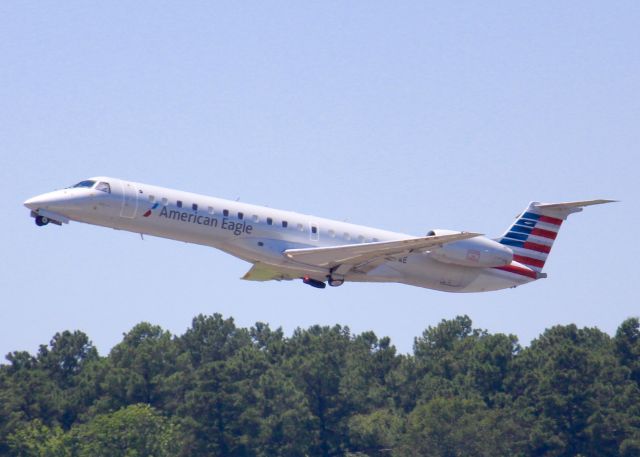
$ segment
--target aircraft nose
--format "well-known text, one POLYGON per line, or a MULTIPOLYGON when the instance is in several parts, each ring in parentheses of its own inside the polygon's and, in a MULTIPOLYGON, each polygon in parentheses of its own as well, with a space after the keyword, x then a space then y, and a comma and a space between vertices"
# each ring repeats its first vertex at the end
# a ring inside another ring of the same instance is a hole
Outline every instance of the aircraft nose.
POLYGON ((39 196, 33 197, 29 199, 28 199, 24 202, 24 206, 32 210, 36 210, 36 209, 44 207, 46 202, 46 199, 42 198, 43 196, 41 195, 39 196))
POLYGON ((45 209, 49 208, 58 204, 62 201, 61 196, 56 192, 50 192, 33 197, 29 199, 24 202, 24 206, 32 210, 36 210, 41 208, 45 209))

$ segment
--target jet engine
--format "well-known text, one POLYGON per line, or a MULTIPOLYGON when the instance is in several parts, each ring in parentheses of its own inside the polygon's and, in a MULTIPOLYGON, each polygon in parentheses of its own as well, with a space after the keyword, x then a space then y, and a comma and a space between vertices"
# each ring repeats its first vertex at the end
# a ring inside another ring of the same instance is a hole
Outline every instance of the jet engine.
MULTIPOLYGON (((433 249, 429 252, 429 256, 441 262, 469 267, 498 267, 508 265, 512 262, 513 256, 513 251, 508 247, 497 242, 482 236, 449 243, 433 249)), ((428 232, 427 236, 447 235, 461 233, 456 231, 436 229, 428 232)))

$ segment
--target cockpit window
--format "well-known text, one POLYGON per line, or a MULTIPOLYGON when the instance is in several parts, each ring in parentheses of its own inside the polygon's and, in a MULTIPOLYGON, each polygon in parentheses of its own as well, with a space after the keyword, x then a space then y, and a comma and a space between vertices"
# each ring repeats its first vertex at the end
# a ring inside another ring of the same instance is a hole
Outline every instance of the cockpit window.
POLYGON ((95 186, 96 190, 102 191, 107 193, 111 193, 111 191, 110 184, 106 182, 100 182, 95 186))
POLYGON ((83 181, 82 181, 73 186, 75 188, 80 188, 82 187, 87 188, 91 188, 96 182, 97 181, 89 180, 85 180, 83 181))

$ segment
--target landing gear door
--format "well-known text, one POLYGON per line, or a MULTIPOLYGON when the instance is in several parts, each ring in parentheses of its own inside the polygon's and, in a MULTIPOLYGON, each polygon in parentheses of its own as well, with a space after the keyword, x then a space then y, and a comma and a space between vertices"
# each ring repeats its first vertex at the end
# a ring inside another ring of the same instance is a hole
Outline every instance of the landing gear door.
POLYGON ((132 219, 136 216, 138 205, 138 190, 134 184, 127 182, 121 182, 122 190, 122 204, 120 216, 124 218, 132 219))

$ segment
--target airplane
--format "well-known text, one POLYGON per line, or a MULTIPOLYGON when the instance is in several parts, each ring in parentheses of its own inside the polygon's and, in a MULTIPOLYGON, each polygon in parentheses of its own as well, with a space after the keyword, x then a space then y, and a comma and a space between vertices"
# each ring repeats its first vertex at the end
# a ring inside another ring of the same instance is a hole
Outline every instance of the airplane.
POLYGON ((542 271, 562 223, 570 215, 588 206, 614 202, 604 199, 556 203, 531 202, 502 236, 491 239, 479 233, 437 229, 431 230, 424 236, 415 236, 312 216, 109 177, 94 177, 80 182, 71 187, 39 195, 24 202, 37 226, 44 226, 50 223, 60 225, 74 221, 213 247, 249 262, 252 266, 242 279, 257 281, 302 279, 304 283, 314 287, 339 286, 346 282, 392 282, 449 292, 484 292, 516 287, 547 277, 542 271))

